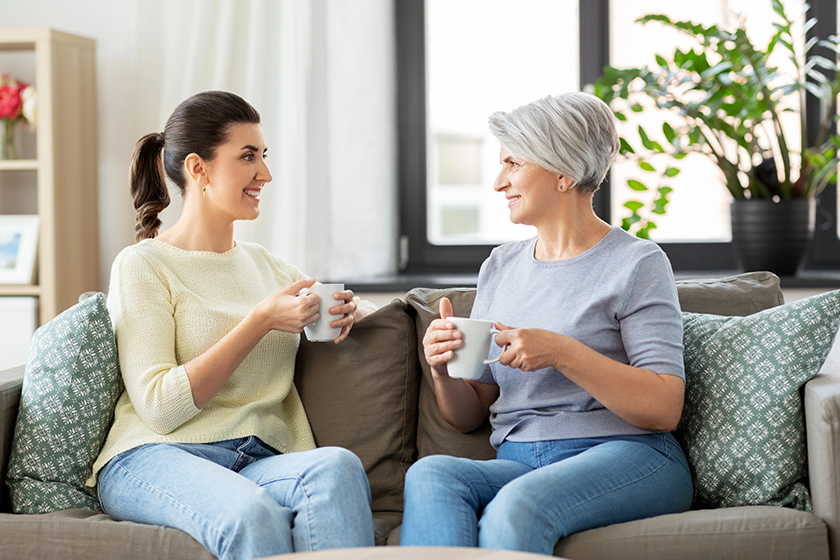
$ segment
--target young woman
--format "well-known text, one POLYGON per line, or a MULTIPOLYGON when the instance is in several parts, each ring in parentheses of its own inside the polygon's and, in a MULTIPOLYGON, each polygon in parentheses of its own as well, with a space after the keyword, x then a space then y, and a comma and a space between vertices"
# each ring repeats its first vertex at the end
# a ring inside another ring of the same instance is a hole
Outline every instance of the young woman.
MULTIPOLYGON (((369 486, 360 460, 346 449, 316 448, 308 421, 292 379, 301 329, 318 319, 318 296, 298 293, 315 282, 256 244, 233 240, 234 221, 258 217, 261 191, 272 178, 265 161, 267 150, 258 112, 241 98, 228 92, 198 93, 178 106, 167 122, 165 132, 149 134, 138 141, 131 166, 130 184, 137 211, 136 244, 123 250, 114 261, 108 299, 125 387, 117 405, 113 425, 94 468, 102 509, 117 519, 170 526, 187 532, 220 559, 248 559, 295 551, 374 545, 369 486), (165 177, 177 186, 185 199, 179 221, 158 236, 159 214, 169 203, 165 177)), ((344 340, 355 322, 371 311, 358 307, 352 291, 344 291, 329 310, 344 340)))
POLYGON ((666 256, 654 243, 638 239, 598 219, 591 201, 620 146, 611 112, 603 102, 588 94, 571 93, 539 100, 508 113, 497 112, 490 117, 491 130, 501 144, 501 170, 493 188, 507 198, 511 222, 536 226, 536 238, 497 247, 481 268, 472 317, 496 321, 500 361, 487 367, 479 383, 448 377, 447 363, 461 344, 461 335, 447 319, 453 312, 448 300, 441 301, 440 318, 432 323, 424 336, 425 357, 431 366, 438 404, 446 420, 463 432, 474 430, 490 416, 497 459, 484 462, 438 455, 421 459, 408 470, 401 541, 405 545, 480 546, 551 554, 558 538, 590 528, 688 509, 692 499, 692 484, 685 456, 671 433, 681 417, 684 393, 681 316, 672 272, 666 256))

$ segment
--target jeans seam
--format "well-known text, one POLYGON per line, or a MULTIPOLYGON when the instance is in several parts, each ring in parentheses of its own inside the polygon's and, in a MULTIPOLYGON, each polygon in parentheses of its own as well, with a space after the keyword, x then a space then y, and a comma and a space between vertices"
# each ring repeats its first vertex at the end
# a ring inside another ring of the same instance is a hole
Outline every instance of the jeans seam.
POLYGON ((113 468, 119 468, 125 475, 141 485, 155 493, 168 499, 180 509, 191 514, 194 517, 201 520, 204 525, 211 531, 220 542, 220 550, 225 550, 227 547, 226 539, 224 534, 220 534, 209 520, 170 494, 136 476, 120 463, 116 463, 113 468))
MULTIPOLYGON (((318 550, 315 546, 316 541, 312 533, 313 519, 310 505, 311 497, 303 478, 296 476, 283 476, 285 477, 274 478, 268 481, 258 483, 258 487, 263 487, 279 481, 295 480, 303 493, 305 497, 306 508, 306 519, 308 547, 308 551, 318 550)), ((294 516, 293 521, 293 528, 298 519, 297 514, 292 510, 294 516)), ((301 551, 296 542, 294 548, 296 552, 301 551)))
MULTIPOLYGON (((479 480, 471 480, 465 483, 463 493, 468 494, 473 485, 482 485, 494 489, 495 491, 492 498, 484 505, 478 504, 480 507, 475 511, 477 524, 473 525, 470 520, 465 518, 461 519, 463 525, 461 529, 462 534, 468 534, 474 528, 477 540, 476 545, 478 545, 480 520, 486 507, 498 493, 504 485, 492 484, 488 482, 479 480)), ((464 503, 469 504, 469 496, 460 496, 464 503)))

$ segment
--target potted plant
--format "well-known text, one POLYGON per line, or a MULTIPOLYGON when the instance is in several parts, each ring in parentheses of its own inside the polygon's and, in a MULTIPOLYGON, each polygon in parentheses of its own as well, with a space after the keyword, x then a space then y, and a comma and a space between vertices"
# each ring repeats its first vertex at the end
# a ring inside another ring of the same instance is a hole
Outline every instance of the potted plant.
POLYGON ((815 204, 813 199, 831 182, 835 181, 840 143, 832 129, 836 120, 835 101, 840 90, 837 62, 812 52, 819 46, 838 53, 838 37, 805 41, 803 37, 816 22, 801 14, 799 35, 781 0, 771 0, 776 17, 775 32, 766 46, 758 48, 749 37, 743 19, 731 30, 684 21, 674 21, 662 14, 645 15, 637 23, 658 22, 692 36, 698 43, 689 50, 676 49, 668 56, 657 55, 653 66, 620 69, 608 66, 593 87, 593 93, 610 105, 619 121, 628 121, 628 115, 652 108, 667 111, 670 116, 657 131, 640 125, 621 138, 621 156, 635 161, 642 175, 627 182, 631 189, 653 195, 652 202, 631 199, 624 204, 630 214, 622 220, 622 228, 647 238, 658 216, 665 214, 672 189, 669 180, 680 173, 680 160, 690 154, 701 154, 715 163, 733 200, 731 208, 733 243, 737 257, 745 270, 771 270, 781 275, 795 274, 813 237, 815 204), (815 143, 808 145, 805 115, 805 95, 814 95, 820 101, 820 124, 815 143), (785 74, 769 60, 772 54, 780 51, 788 56, 791 70, 785 74), (799 138, 789 133, 784 121, 791 113, 799 118, 799 138))

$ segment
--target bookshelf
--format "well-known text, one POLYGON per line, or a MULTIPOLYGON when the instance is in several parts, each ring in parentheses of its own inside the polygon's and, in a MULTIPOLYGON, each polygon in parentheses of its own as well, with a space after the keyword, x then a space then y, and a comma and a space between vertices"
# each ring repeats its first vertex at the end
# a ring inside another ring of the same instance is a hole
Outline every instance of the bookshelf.
POLYGON ((97 132, 95 55, 95 40, 47 28, 0 28, 0 71, 11 73, 35 86, 38 94, 37 132, 28 134, 22 147, 22 160, 0 160, 0 214, 36 214, 41 218, 35 281, 28 285, 0 284, 0 296, 25 296, 38 298, 39 323, 43 324, 76 303, 81 292, 99 290, 97 179, 97 132))

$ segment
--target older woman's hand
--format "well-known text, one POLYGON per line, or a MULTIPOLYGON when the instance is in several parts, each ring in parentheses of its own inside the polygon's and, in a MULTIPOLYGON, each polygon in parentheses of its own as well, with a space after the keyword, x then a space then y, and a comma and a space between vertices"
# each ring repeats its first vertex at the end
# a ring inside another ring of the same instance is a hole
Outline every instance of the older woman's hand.
POLYGON ((440 319, 436 319, 429 325, 423 339, 424 354, 427 361, 435 374, 448 377, 446 363, 454 357, 454 350, 462 345, 461 334, 448 319, 453 313, 451 302, 445 297, 440 300, 440 319))
POLYGON ((493 325, 500 331, 495 337, 496 344, 504 349, 499 360, 501 364, 527 372, 531 372, 548 367, 557 368, 559 353, 565 337, 557 333, 543 329, 516 329, 497 322, 493 325))

